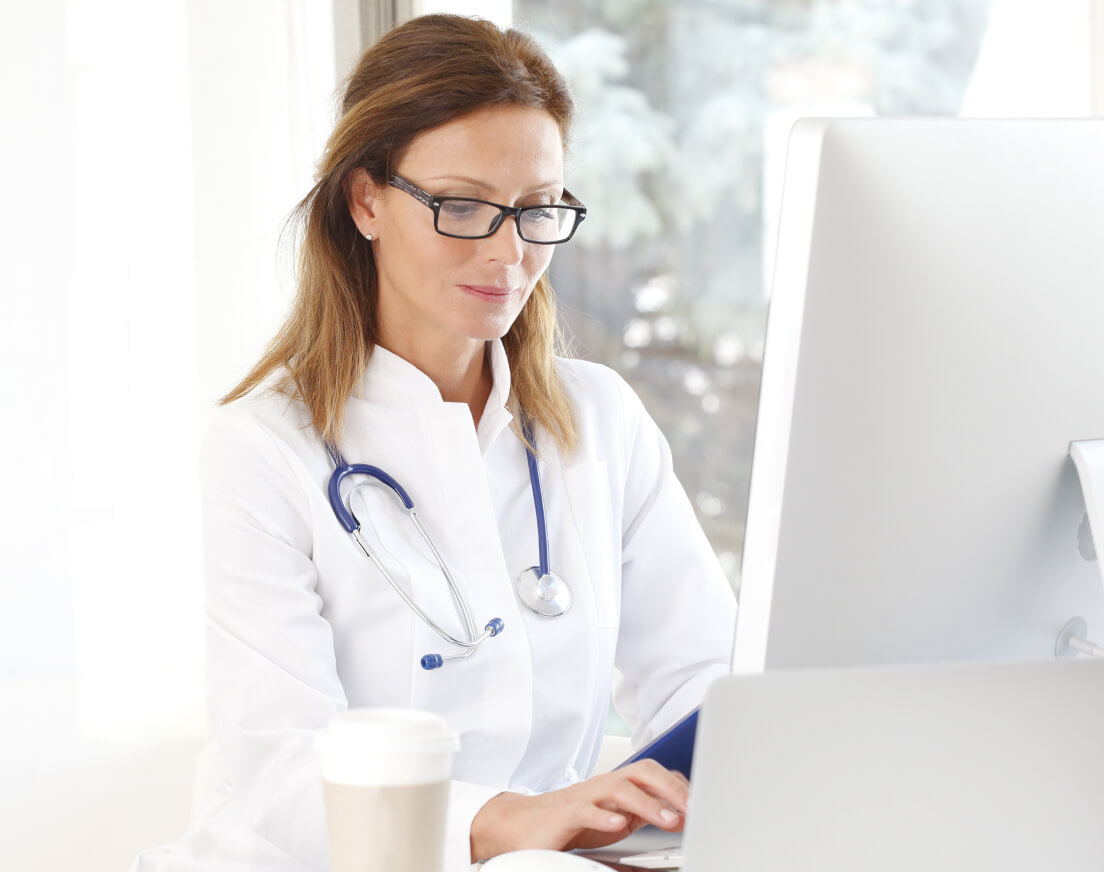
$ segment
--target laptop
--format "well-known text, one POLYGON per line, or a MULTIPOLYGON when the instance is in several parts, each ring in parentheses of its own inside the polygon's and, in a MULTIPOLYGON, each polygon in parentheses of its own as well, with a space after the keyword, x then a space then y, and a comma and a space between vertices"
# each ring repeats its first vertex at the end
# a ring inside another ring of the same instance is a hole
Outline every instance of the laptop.
POLYGON ((710 690, 701 711, 682 867, 687 872, 821 870, 855 872, 949 872, 987 870, 1023 872, 1063 868, 1099 868, 1104 859, 1104 659, 1034 663, 957 664, 781 671, 719 679, 710 690))

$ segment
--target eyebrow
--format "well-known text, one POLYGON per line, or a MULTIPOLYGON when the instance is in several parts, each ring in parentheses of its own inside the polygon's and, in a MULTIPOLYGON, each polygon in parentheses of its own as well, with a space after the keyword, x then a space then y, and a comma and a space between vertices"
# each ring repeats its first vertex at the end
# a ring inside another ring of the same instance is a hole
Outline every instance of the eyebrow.
MULTIPOLYGON (((493 188, 493 184, 483 180, 465 176, 445 174, 436 176, 428 177, 426 182, 434 182, 449 181, 465 183, 486 190, 493 188)), ((528 193, 535 193, 544 191, 547 189, 563 188, 563 183, 558 180, 553 180, 541 183, 531 189, 528 193)))

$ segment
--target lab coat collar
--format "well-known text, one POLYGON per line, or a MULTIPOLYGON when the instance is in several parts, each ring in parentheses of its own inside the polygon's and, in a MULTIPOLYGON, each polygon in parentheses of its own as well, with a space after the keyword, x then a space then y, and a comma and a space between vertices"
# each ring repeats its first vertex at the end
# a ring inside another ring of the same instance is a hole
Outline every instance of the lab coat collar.
POLYGON ((509 362, 501 340, 494 340, 487 343, 487 350, 490 356, 493 385, 478 427, 477 436, 482 456, 486 456, 491 446, 503 430, 509 425, 513 418, 508 406, 511 389, 511 376, 509 362))
MULTIPOLYGON (((435 383, 424 373, 403 358, 376 344, 354 394, 356 399, 393 406, 398 401, 404 404, 431 405, 456 405, 445 403, 435 383)), ((513 417, 507 408, 511 387, 511 380, 509 363, 501 339, 487 342, 493 382, 492 389, 480 420, 477 437, 481 453, 484 457, 497 437, 510 423, 513 417)))
POLYGON ((435 383, 428 376, 406 360, 379 345, 374 345, 368 363, 354 392, 354 397, 371 403, 394 404, 398 397, 404 402, 425 403, 442 403, 441 394, 435 383))

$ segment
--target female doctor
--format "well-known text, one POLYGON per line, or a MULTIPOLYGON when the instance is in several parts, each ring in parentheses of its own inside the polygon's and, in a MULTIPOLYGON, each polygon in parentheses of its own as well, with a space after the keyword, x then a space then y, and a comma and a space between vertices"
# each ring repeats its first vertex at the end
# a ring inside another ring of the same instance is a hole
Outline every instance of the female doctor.
POLYGON ((728 667, 735 608, 731 591, 675 477, 667 444, 627 384, 603 366, 556 357, 557 318, 546 271, 556 246, 574 234, 586 211, 563 186, 564 151, 573 109, 565 82, 532 39, 481 21, 434 14, 401 25, 365 54, 348 82, 339 119, 320 165, 317 184, 298 209, 303 224, 297 297, 290 316, 260 362, 230 394, 205 443, 203 462, 210 711, 228 771, 192 832, 160 860, 159 869, 306 869, 326 866, 322 798, 312 736, 336 712, 355 706, 411 706, 440 713, 461 738, 450 796, 447 866, 451 869, 513 849, 594 846, 612 843, 646 822, 674 832, 684 824, 687 781, 649 761, 590 778, 602 740, 611 688, 639 746, 684 716, 728 667))

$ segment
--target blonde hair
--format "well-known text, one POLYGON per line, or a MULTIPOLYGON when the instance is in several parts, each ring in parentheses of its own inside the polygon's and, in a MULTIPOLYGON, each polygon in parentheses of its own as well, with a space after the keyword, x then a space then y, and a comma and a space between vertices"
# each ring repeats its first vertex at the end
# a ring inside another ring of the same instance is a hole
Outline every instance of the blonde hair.
MULTIPOLYGON (((362 167, 377 184, 384 186, 407 146, 421 133, 487 106, 520 105, 546 110, 558 124, 565 145, 575 110, 565 81, 535 40, 516 30, 503 31, 488 22, 452 15, 426 15, 392 30, 363 55, 346 85, 341 114, 319 166, 316 184, 291 216, 300 233, 297 294, 288 317, 260 359, 242 381, 219 401, 225 404, 240 398, 275 376, 270 388, 302 399, 320 436, 334 444, 340 443, 344 409, 378 341, 377 305, 378 281, 372 247, 362 241, 346 206, 351 172, 362 167)), ((555 370, 554 356, 565 351, 553 291, 544 274, 503 340, 511 368, 511 403, 518 415, 548 430, 562 450, 570 450, 578 440, 573 411, 555 370)))

